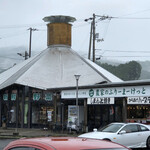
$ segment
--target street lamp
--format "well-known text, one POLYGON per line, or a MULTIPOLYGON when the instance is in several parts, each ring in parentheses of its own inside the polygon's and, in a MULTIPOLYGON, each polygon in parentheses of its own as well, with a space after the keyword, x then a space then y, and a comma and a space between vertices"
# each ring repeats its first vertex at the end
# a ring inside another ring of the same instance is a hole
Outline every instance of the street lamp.
POLYGON ((28 59, 28 55, 29 56, 27 52, 26 50, 24 55, 21 53, 16 53, 20 56, 25 57, 25 60, 28 59))
POLYGON ((79 114, 78 101, 78 85, 79 77, 82 75, 74 75, 76 79, 76 104, 77 116, 77 120, 76 124, 77 122, 77 128, 79 125, 79 114))

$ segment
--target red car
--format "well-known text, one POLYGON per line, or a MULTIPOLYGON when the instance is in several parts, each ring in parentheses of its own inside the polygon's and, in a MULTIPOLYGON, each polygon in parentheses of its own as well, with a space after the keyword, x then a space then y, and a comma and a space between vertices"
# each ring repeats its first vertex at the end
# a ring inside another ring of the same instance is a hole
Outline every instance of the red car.
POLYGON ((44 137, 42 138, 29 138, 31 139, 26 138, 20 139, 9 143, 4 149, 5 150, 129 150, 129 149, 121 145, 115 143, 102 140, 90 139, 75 137, 44 137))

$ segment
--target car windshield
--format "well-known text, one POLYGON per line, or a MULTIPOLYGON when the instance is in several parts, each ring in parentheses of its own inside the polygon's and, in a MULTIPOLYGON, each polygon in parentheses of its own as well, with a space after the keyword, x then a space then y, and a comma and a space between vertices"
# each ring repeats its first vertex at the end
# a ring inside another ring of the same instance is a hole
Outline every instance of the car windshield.
POLYGON ((110 124, 104 127, 99 129, 99 131, 104 132, 110 132, 114 133, 118 131, 123 125, 124 124, 110 124))

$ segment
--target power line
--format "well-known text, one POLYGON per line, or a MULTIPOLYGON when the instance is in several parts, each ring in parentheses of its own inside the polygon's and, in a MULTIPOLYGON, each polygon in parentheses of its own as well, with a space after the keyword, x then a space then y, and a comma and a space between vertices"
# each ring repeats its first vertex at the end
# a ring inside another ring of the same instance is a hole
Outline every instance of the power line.
POLYGON ((150 9, 145 9, 145 10, 133 12, 134 13, 125 14, 121 16, 119 16, 119 17, 132 15, 145 12, 148 11, 150 11, 150 9))
MULTIPOLYGON (((148 19, 149 21, 150 17, 143 17, 145 18, 139 17, 141 18, 135 17, 130 18, 132 17, 123 17, 121 16, 126 16, 138 13, 141 13, 139 12, 134 12, 136 13, 132 13, 130 14, 124 15, 117 17, 113 17, 102 15, 96 15, 96 17, 99 17, 98 21, 96 23, 99 21, 102 21, 106 19, 110 20, 113 19, 148 19)), ((0 29, 4 29, 15 28, 26 28, 30 26, 45 26, 46 28, 46 25, 41 23, 36 23, 38 24, 30 24, 16 25, 18 24, 14 25, 8 25, 0 26, 0 29)), ((75 22, 83 22, 84 20, 85 19, 80 19, 75 22)), ((77 27, 84 26, 88 25, 86 24, 81 24, 83 25, 78 25, 77 27)), ((149 11, 150 9, 146 10, 142 11, 142 12, 147 11, 149 11)), ((75 28, 76 28, 76 27, 72 26, 75 28)))
MULTIPOLYGON (((4 29, 15 28, 27 28, 31 26, 42 26, 46 27, 46 24, 42 23, 39 23, 35 24, 27 24, 17 25, 19 24, 11 25, 4 25, 0 26, 0 29, 4 29)), ((79 22, 84 22, 84 19, 80 19, 76 20, 77 24, 79 22)))
POLYGON ((130 53, 134 52, 132 53, 139 52, 146 53, 150 53, 150 51, 136 51, 138 50, 134 51, 124 50, 113 50, 101 49, 95 49, 98 50, 102 51, 115 52, 132 52, 130 53))
POLYGON ((116 52, 114 53, 118 52, 116 53, 121 52, 125 52, 130 53, 128 52, 132 53, 136 53, 134 52, 139 53, 143 53, 141 54, 146 53, 150 53, 150 52, 146 51, 117 51, 109 50, 105 50, 105 51, 104 50, 102 54, 99 54, 95 55, 99 58, 95 58, 97 59, 100 58, 99 59, 103 57, 146 57, 150 57, 150 56, 130 56, 132 55, 128 56, 124 56, 120 55, 116 56, 111 56, 113 55, 107 56, 106 55, 104 56, 104 53, 107 52, 116 52))
POLYGON ((105 18, 109 20, 114 19, 129 19, 133 20, 137 19, 141 20, 139 19, 144 20, 145 19, 149 20, 150 18, 150 17, 115 17, 103 16, 98 16, 103 18, 102 20, 101 18, 97 20, 99 21, 95 22, 97 23, 100 21, 103 21, 104 20, 104 17, 107 17, 105 18))
POLYGON ((45 26, 46 28, 46 25, 44 24, 25 24, 21 25, 8 25, 0 26, 0 29, 4 29, 15 28, 27 28, 31 26, 45 26))
POLYGON ((150 56, 121 56, 117 55, 119 56, 99 56, 102 57, 150 57, 150 56))
POLYGON ((22 35, 28 33, 26 32, 22 32, 20 33, 15 33, 11 35, 8 34, 8 37, 7 35, 3 36, 1 36, 1 39, 13 37, 22 35))
MULTIPOLYGON (((18 32, 11 34, 8 33, 8 36, 7 34, 3 36, 1 35, 0 39, 9 38, 22 35, 25 34, 27 34, 27 31, 23 31, 25 32, 16 33, 18 32)), ((44 31, 45 33, 46 29, 44 30, 45 29, 41 30, 43 29, 38 29, 38 31, 42 31, 43 32, 44 31)))
POLYGON ((74 25, 73 28, 77 28, 87 26, 90 24, 82 24, 80 25, 74 25))
POLYGON ((112 19, 124 19, 137 20, 135 19, 140 20, 149 20, 150 18, 150 17, 139 17, 141 18, 135 17, 112 17, 112 19))
POLYGON ((5 58, 17 60, 24 60, 22 59, 14 58, 12 57, 4 56, 0 55, 1 58, 5 58))
POLYGON ((107 34, 110 23, 110 19, 109 22, 109 24, 108 22, 106 29, 105 27, 104 35, 103 36, 105 40, 106 34, 107 34))

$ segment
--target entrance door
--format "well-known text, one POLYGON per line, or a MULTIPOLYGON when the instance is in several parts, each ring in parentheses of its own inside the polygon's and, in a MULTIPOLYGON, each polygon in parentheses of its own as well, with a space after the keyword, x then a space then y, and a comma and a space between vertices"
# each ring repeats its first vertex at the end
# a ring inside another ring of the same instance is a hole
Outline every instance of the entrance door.
POLYGON ((94 129, 92 128, 98 128, 100 125, 101 116, 100 113, 100 108, 97 106, 93 105, 89 105, 88 108, 88 116, 87 114, 88 120, 87 118, 88 122, 88 130, 91 131, 94 129))
POLYGON ((99 128, 104 126, 110 123, 115 121, 115 106, 111 105, 89 105, 88 108, 88 127, 89 131, 92 131, 94 127, 95 128, 99 128))

